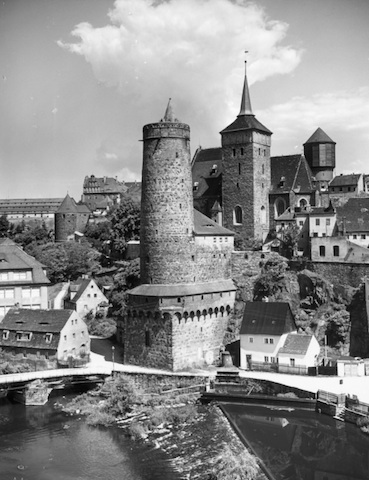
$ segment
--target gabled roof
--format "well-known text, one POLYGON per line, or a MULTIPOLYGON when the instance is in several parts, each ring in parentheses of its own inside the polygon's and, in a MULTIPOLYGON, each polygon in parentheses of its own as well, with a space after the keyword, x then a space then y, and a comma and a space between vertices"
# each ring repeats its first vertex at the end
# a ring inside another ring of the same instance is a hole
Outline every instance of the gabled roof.
POLYGON ((312 178, 311 171, 304 156, 300 154, 296 155, 292 155, 271 157, 271 186, 270 193, 286 193, 292 190, 298 190, 301 192, 309 192, 313 191, 312 178))
POLYGON ((213 197, 220 198, 222 187, 221 183, 222 179, 222 148, 216 148, 202 149, 200 146, 195 153, 192 162, 192 179, 194 184, 197 183, 196 188, 193 192, 194 198, 207 197, 213 197), (213 167, 214 165, 218 166, 214 171, 213 167))
POLYGON ((15 281, 11 283, 24 284, 46 284, 50 283, 43 270, 45 267, 33 257, 24 252, 15 242, 7 238, 3 239, 0 239, 0 253, 1 257, 0 266, 0 271, 32 270, 32 280, 27 280, 15 281))
POLYGON ((345 228, 347 233, 364 232, 369 232, 369 197, 358 197, 356 198, 349 198, 347 202, 343 205, 336 208, 337 212, 337 220, 339 224, 344 220, 345 222, 345 228))
POLYGON ((22 309, 12 308, 8 312, 0 323, 0 328, 4 330, 26 331, 33 332, 42 332, 59 333, 74 312, 73 310, 40 310, 22 309))
POLYGON ((357 186, 358 183, 361 176, 361 174, 352 174, 344 175, 342 174, 337 176, 330 182, 329 187, 350 186, 357 186))
POLYGON ((240 334, 253 334, 280 335, 297 330, 293 315, 289 304, 284 302, 246 302, 240 334))
POLYGON ((206 216, 194 208, 194 232, 195 236, 235 236, 234 232, 223 227, 206 216))
POLYGON ((284 345, 280 348, 278 353, 291 354, 296 354, 305 355, 307 352, 311 342, 313 338, 313 335, 301 334, 288 334, 285 341, 284 345))
POLYGON ((70 289, 72 291, 77 291, 76 295, 71 299, 68 301, 72 303, 77 303, 77 302, 81 297, 82 295, 89 285, 92 279, 88 279, 80 278, 71 284, 70 289))
POLYGON ((319 127, 313 134, 305 143, 304 145, 311 143, 330 143, 337 144, 319 127))

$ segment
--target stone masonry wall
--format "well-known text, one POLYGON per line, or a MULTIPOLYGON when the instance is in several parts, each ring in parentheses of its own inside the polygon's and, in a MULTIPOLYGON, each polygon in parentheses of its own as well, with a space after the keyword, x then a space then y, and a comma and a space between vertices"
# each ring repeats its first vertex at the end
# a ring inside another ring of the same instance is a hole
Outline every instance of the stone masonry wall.
POLYGON ((196 271, 194 273, 196 282, 214 281, 220 279, 226 279, 231 278, 231 266, 232 246, 227 246, 224 244, 220 249, 219 244, 213 246, 203 245, 196 245, 196 253, 194 259, 195 267, 196 271))
POLYGON ((75 232, 77 228, 77 219, 76 214, 68 214, 55 213, 55 241, 60 242, 67 241, 67 237, 75 232))
POLYGON ((172 283, 188 283, 193 282, 195 264, 192 259, 194 254, 193 229, 193 210, 192 179, 190 163, 190 131, 187 124, 163 122, 145 126, 143 131, 144 143, 142 179, 141 222, 141 283, 165 284, 172 283))

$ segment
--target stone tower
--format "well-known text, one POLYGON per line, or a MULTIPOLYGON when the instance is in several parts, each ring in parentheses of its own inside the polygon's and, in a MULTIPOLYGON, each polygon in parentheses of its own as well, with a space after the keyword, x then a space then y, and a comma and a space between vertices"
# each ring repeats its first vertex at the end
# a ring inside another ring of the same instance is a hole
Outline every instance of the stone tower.
POLYGON ((193 264, 193 231, 194 223, 190 150, 190 129, 188 125, 179 122, 174 115, 169 101, 164 117, 160 122, 145 125, 143 129, 143 157, 142 180, 141 221, 141 283, 151 284, 188 283, 194 281, 193 264))
POLYGON ((336 143, 319 127, 308 140, 304 144, 304 154, 314 176, 321 191, 327 191, 329 183, 333 178, 333 174, 335 167, 335 147, 336 143))
POLYGON ((252 111, 246 71, 246 61, 245 63, 245 76, 240 111, 235 121, 220 132, 222 139, 222 157, 223 173, 222 186, 223 220, 224 226, 236 232, 245 243, 250 245, 255 240, 264 240, 269 230, 269 205, 268 197, 271 179, 270 174, 270 148, 272 132, 260 123, 255 117, 252 111))
POLYGON ((64 242, 68 240, 68 236, 73 234, 77 229, 78 210, 75 201, 67 194, 62 203, 58 209, 55 214, 55 242, 64 242))

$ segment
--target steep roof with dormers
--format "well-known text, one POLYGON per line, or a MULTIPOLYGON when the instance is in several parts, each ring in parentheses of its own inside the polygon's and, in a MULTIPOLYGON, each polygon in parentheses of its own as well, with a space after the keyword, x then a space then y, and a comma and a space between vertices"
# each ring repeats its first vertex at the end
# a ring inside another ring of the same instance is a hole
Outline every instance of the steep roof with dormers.
POLYGON ((348 175, 341 174, 337 176, 330 182, 329 187, 351 186, 357 186, 361 176, 361 174, 356 174, 352 173, 354 174, 346 174, 348 175))
POLYGON ((285 302, 247 302, 245 306, 244 314, 242 323, 240 333, 250 335, 254 334, 267 335, 280 335, 297 330, 293 315, 289 304, 285 302))
MULTIPOLYGON (((39 262, 33 257, 24 252, 16 243, 7 238, 4 239, 0 239, 0 271, 23 271, 32 270, 32 280, 15 280, 11 281, 11 284, 23 285, 24 284, 36 284, 40 285, 45 284, 45 285, 50 283, 44 271, 45 266, 39 262)), ((10 280, 6 282, 1 282, 1 285, 6 285, 10 284, 10 280)))
POLYGON ((271 186, 270 193, 287 193, 292 190, 302 192, 311 192, 314 190, 311 171, 304 156, 300 154, 295 155, 291 155, 271 157, 271 186))
POLYGON ((202 149, 200 146, 195 153, 192 162, 192 177, 194 188, 193 194, 195 199, 203 197, 203 196, 221 198, 222 178, 222 148, 216 148, 202 149))
POLYGON ((223 227, 206 216, 194 208, 194 234, 198 236, 234 236, 234 232, 223 227))

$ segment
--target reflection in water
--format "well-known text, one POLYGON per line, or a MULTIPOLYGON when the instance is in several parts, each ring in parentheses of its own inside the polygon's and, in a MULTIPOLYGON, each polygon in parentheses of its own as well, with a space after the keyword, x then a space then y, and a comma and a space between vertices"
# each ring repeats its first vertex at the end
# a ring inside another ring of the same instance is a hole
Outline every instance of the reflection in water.
POLYGON ((181 478, 174 472, 166 456, 162 453, 137 442, 130 441, 120 429, 90 427, 82 420, 72 417, 68 417, 53 408, 52 401, 41 407, 27 407, 17 404, 12 404, 5 400, 0 405, 0 480, 86 480, 160 480, 181 478))
POLYGON ((329 417, 309 412, 297 411, 291 412, 263 407, 258 407, 239 405, 226 405, 224 408, 237 428, 252 446, 254 450, 277 480, 369 480, 369 437, 363 435, 356 426, 339 422, 329 417))

